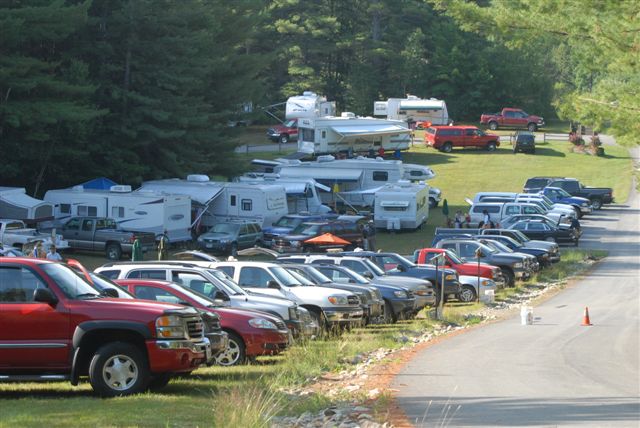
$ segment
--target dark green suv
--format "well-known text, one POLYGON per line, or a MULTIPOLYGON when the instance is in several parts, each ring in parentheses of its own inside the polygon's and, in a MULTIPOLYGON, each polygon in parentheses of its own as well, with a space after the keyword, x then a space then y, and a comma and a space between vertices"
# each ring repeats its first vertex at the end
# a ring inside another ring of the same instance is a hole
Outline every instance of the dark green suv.
POLYGON ((520 152, 535 153, 535 136, 532 132, 520 131, 511 136, 511 141, 513 152, 514 153, 520 152))
POLYGON ((214 225, 208 232, 203 234, 198 237, 198 246, 203 250, 209 252, 236 255, 238 249, 249 248, 255 246, 262 246, 263 240, 263 232, 259 223, 249 222, 222 222, 214 225))

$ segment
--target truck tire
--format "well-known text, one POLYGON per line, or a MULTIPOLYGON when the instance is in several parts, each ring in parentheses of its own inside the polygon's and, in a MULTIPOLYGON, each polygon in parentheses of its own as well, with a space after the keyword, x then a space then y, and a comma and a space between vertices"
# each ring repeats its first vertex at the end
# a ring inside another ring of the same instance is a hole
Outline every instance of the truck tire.
POLYGON ((119 244, 115 243, 111 243, 106 246, 105 252, 106 256, 109 260, 116 260, 114 261, 120 260, 120 259, 122 255, 122 250, 119 244))
POLYGON ((223 366, 230 366, 242 364, 246 363, 246 347, 242 338, 235 333, 227 331, 229 342, 227 349, 226 349, 216 357, 216 364, 223 366))
POLYGON ((383 322, 386 324, 396 323, 397 321, 397 316, 394 312, 391 303, 385 300, 383 311, 383 322))
POLYGON ((602 200, 598 198, 594 198, 590 200, 592 201, 591 202, 593 209, 598 210, 600 210, 602 207, 602 200))
POLYGON ((536 132, 537 130, 537 124, 533 123, 529 123, 527 126, 528 131, 531 132, 536 132))
POLYGON ((489 142, 486 148, 488 150, 486 151, 492 152, 496 150, 496 146, 497 147, 495 142, 489 142))
POLYGON ((322 314, 322 313, 317 310, 310 309, 308 308, 309 313, 311 317, 318 326, 319 328, 319 334, 322 335, 326 332, 328 331, 328 326, 326 322, 324 322, 324 318, 322 314))
POLYGON ((237 256, 238 248, 238 244, 235 242, 234 241, 231 245, 230 252, 231 256, 237 256))
POLYGON ((498 128, 499 127, 497 122, 495 121, 490 121, 488 125, 491 130, 497 130, 498 128))
POLYGON ((475 288, 473 286, 467 285, 462 285, 461 290, 457 297, 459 301, 467 303, 475 301, 477 297, 475 288))
POLYGON ((501 267, 502 274, 505 280, 505 285, 508 287, 513 287, 515 284, 515 276, 513 272, 510 268, 505 267, 501 267))
POLYGON ((438 202, 435 198, 431 198, 430 196, 429 201, 429 208, 432 209, 437 207, 438 206, 438 202))
POLYGON ((133 344, 124 342, 112 342, 100 347, 92 357, 89 368, 89 380, 95 392, 102 397, 111 397, 129 395, 144 391, 148 384, 150 376, 147 361, 140 349, 133 344))
POLYGON ((281 134, 279 138, 279 142, 282 144, 287 144, 289 142, 290 138, 288 134, 281 134))
POLYGON ((446 153, 450 153, 452 150, 452 144, 450 142, 446 142, 442 147, 442 151, 446 153))

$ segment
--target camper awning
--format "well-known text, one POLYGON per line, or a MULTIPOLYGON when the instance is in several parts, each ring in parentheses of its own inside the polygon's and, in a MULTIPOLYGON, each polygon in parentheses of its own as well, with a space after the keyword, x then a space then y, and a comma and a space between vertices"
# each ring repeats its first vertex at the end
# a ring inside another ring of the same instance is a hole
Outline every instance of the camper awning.
POLYGON ((24 188, 5 188, 0 188, 0 217, 10 218, 18 220, 32 221, 48 219, 53 217, 53 204, 37 199, 31 197, 26 194, 24 188))
POLYGON ((173 182, 170 180, 164 181, 160 180, 155 182, 145 182, 137 191, 151 190, 163 194, 185 195, 190 197, 192 201, 202 205, 206 205, 223 192, 223 187, 218 185, 212 185, 208 183, 201 183, 204 185, 190 185, 191 183, 184 185, 179 182, 173 182))
POLYGON ((381 203, 380 201, 380 206, 385 207, 401 207, 406 208, 410 205, 409 201, 382 201, 381 203))
POLYGON ((377 136, 397 134, 410 133, 411 130, 403 126, 386 123, 387 124, 348 125, 332 126, 331 129, 343 137, 343 139, 364 137, 371 136, 377 136))
POLYGON ((399 108, 400 110, 421 111, 436 111, 443 110, 443 101, 439 100, 406 100, 400 102, 399 108))
POLYGON ((362 170, 345 170, 329 168, 315 168, 283 168, 278 173, 281 177, 294 178, 310 178, 320 182, 336 183, 345 182, 354 182, 359 180, 363 172, 362 170))

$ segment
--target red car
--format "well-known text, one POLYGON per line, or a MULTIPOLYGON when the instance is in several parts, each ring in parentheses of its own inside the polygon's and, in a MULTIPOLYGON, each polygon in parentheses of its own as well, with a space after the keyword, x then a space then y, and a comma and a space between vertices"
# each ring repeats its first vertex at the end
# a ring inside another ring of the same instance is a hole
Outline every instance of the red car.
POLYGON ((109 397, 139 393, 148 388, 156 388, 166 385, 172 375, 189 373, 206 361, 211 352, 209 342, 205 337, 202 319, 195 309, 171 304, 111 298, 101 294, 70 268, 62 264, 40 259, 0 257, 0 381, 53 381, 68 380, 75 386, 81 377, 87 376, 95 392, 102 396, 109 397))
POLYGON ((487 125, 492 130, 496 130, 500 127, 525 128, 530 132, 534 132, 545 125, 545 121, 541 116, 531 115, 518 108, 503 108, 501 112, 496 113, 482 114, 480 120, 481 124, 487 125))
POLYGON ((206 297, 172 282, 156 280, 134 279, 114 281, 139 299, 153 300, 185 304, 199 309, 213 312, 219 316, 221 327, 229 335, 229 348, 216 357, 217 363, 226 366, 240 364, 256 356, 277 354, 286 348, 289 343, 289 332, 283 320, 272 315, 262 312, 236 308, 220 307, 213 301, 206 297))
POLYGON ((499 136, 494 134, 488 134, 474 126, 431 126, 425 130, 425 143, 426 145, 447 153, 451 152, 454 147, 473 147, 485 149, 489 151, 495 151, 500 145, 499 140, 499 136))
POLYGON ((460 275, 478 276, 491 279, 500 286, 504 286, 504 278, 499 267, 483 263, 464 262, 452 251, 439 248, 423 248, 414 252, 414 260, 416 264, 432 264, 431 259, 436 256, 444 253, 445 261, 445 267, 453 269, 460 275))
POLYGON ((267 137, 272 140, 278 142, 285 144, 292 140, 297 140, 298 136, 298 119, 292 119, 287 121, 280 125, 276 125, 269 128, 267 132, 267 137))

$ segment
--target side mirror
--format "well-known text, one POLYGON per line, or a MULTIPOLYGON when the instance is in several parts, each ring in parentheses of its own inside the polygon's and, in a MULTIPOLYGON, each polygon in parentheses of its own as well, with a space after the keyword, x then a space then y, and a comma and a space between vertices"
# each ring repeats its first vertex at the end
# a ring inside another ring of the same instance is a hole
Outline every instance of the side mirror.
POLYGON ((271 280, 267 282, 267 288, 278 289, 278 290, 281 289, 280 285, 275 281, 273 280, 271 280))
POLYGON ((396 269, 400 272, 406 272, 406 270, 405 266, 398 264, 396 267, 396 269))
POLYGON ((214 296, 214 300, 226 301, 230 301, 230 297, 221 291, 216 291, 215 295, 214 296))
POLYGON ((372 273, 367 271, 368 272, 363 273, 363 276, 368 279, 373 279, 373 275, 372 273))
POLYGON ((106 288, 102 290, 101 293, 102 294, 108 297, 114 298, 118 298, 120 297, 117 290, 113 288, 106 288))
POLYGON ((44 288, 39 288, 34 291, 33 300, 37 302, 47 303, 53 306, 57 305, 58 299, 51 290, 44 288))

